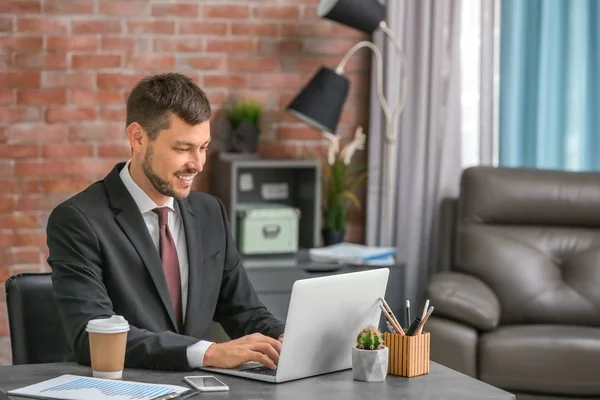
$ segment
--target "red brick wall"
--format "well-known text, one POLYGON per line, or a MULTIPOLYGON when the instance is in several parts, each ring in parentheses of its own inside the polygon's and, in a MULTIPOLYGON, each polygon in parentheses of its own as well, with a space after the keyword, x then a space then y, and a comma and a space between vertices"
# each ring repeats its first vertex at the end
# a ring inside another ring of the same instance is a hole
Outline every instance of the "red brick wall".
MULTIPOLYGON (((194 78, 207 93, 216 109, 233 95, 260 100, 266 109, 259 151, 266 157, 306 157, 309 149, 324 149, 319 132, 309 129, 285 113, 283 108, 320 65, 335 66, 345 51, 363 37, 356 31, 316 18, 316 0, 222 0, 200 1, 74 0, 0 0, 0 283, 13 274, 25 271, 46 271, 45 225, 49 211, 58 203, 107 173, 117 161, 126 159, 129 153, 124 134, 125 101, 128 91, 143 76, 151 73, 178 70, 194 78)), ((358 123, 366 127, 368 108, 369 55, 360 51, 348 65, 347 71, 353 85, 342 119, 341 134, 349 138, 358 123)), ((348 239, 362 241, 362 213, 353 217, 348 239)), ((0 303, 0 337, 8 335, 4 306, 0 303)))

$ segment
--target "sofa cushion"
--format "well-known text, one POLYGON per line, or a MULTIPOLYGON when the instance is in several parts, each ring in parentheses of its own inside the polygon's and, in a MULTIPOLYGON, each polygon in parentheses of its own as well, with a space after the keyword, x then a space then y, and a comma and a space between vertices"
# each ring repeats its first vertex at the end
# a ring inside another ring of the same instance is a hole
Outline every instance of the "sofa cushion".
POLYGON ((539 325, 518 325, 502 327, 494 331, 483 334, 480 341, 480 379, 493 385, 509 391, 521 391, 563 395, 600 395, 600 379, 598 379, 600 368, 600 328, 577 326, 539 325))

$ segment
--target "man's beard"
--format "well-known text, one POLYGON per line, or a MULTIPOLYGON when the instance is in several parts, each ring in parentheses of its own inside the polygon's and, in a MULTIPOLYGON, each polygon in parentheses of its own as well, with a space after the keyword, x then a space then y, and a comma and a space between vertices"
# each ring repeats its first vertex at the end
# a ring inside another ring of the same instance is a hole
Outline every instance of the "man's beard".
MULTIPOLYGON (((155 189, 161 194, 165 196, 172 197, 176 199, 183 199, 187 197, 186 195, 181 195, 176 192, 175 191, 172 186, 172 183, 168 181, 163 179, 155 173, 152 169, 153 146, 149 146, 143 161, 142 166, 144 172, 146 176, 155 189)), ((190 173, 189 170, 185 172, 190 173)))

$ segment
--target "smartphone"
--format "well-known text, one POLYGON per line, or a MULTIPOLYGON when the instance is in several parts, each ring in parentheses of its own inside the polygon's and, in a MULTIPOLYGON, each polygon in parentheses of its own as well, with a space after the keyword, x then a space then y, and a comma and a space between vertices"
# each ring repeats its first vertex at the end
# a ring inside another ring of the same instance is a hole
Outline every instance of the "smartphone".
POLYGON ((230 388, 214 376, 205 375, 207 376, 188 376, 183 379, 192 387, 198 390, 203 392, 224 391, 228 391, 230 388))

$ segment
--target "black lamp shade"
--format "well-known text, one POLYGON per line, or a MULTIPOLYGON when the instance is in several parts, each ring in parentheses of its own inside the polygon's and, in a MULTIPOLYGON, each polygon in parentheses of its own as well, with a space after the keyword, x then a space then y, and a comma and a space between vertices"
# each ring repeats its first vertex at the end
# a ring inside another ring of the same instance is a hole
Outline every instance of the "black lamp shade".
POLYGON ((386 18, 386 8, 377 0, 321 0, 316 11, 319 17, 329 19, 364 32, 371 35, 378 27, 380 22, 386 18))
POLYGON ((311 79, 303 89, 291 102, 287 107, 288 112, 312 127, 320 130, 335 134, 343 106, 347 96, 350 82, 347 78, 326 67, 322 67, 311 79))

